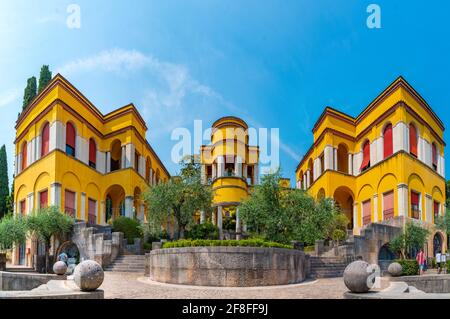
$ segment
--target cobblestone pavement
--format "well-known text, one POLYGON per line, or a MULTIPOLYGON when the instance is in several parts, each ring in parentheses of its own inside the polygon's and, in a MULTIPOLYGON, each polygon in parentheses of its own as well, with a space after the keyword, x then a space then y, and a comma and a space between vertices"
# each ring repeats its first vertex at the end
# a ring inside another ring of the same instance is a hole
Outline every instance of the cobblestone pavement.
POLYGON ((301 284, 284 286, 249 288, 223 288, 183 286, 164 284, 152 282, 141 274, 136 274, 113 272, 105 272, 105 279, 100 289, 104 289, 105 298, 124 298, 131 299, 135 298, 142 299, 157 299, 186 298, 188 299, 207 298, 225 299, 230 298, 238 299, 242 298, 251 299, 271 299, 280 298, 287 299, 291 298, 296 299, 312 299, 316 298, 341 299, 345 291, 347 291, 342 278, 334 278, 313 280, 309 280, 301 284))

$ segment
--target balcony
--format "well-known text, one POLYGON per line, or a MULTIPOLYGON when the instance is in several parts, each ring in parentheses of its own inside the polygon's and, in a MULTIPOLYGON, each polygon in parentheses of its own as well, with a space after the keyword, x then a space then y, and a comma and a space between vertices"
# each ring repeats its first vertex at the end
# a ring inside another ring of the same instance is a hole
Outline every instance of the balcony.
POLYGON ((391 219, 394 218, 394 208, 390 208, 392 209, 387 209, 383 211, 384 220, 386 221, 391 219))
POLYGON ((412 205, 411 208, 411 216, 412 218, 420 220, 421 212, 417 205, 412 205))

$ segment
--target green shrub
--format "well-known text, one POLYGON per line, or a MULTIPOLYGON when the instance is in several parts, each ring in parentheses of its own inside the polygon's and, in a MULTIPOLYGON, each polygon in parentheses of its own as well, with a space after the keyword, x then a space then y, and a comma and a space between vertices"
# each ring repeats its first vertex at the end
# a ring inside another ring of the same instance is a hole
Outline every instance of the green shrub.
POLYGON ((219 239, 219 231, 218 227, 217 227, 211 223, 202 223, 204 224, 199 224, 192 226, 190 230, 186 233, 186 238, 195 240, 198 239, 205 239, 214 240, 219 239))
POLYGON ((281 244, 279 243, 266 241, 259 239, 237 240, 209 240, 198 239, 194 240, 181 240, 170 242, 164 242, 162 248, 169 248, 192 247, 197 247, 220 246, 229 246, 252 247, 259 247, 276 248, 280 248, 293 249, 292 245, 281 244))
POLYGON ((133 244, 135 238, 142 238, 143 234, 143 232, 140 224, 138 220, 137 220, 122 216, 120 216, 113 221, 112 226, 114 232, 121 232, 124 234, 124 238, 126 238, 128 242, 128 244, 133 244))
POLYGON ((225 217, 223 221, 223 229, 226 230, 230 230, 232 231, 236 229, 236 220, 230 217, 225 217))
POLYGON ((405 259, 403 260, 397 260, 397 261, 402 267, 402 276, 411 276, 418 275, 419 271, 419 265, 416 259, 405 259))
POLYGON ((305 252, 311 252, 315 251, 315 246, 313 245, 309 245, 311 246, 305 246, 304 249, 305 252))
POLYGON ((144 242, 146 243, 143 243, 143 249, 146 250, 151 250, 152 248, 152 244, 148 242, 144 242))

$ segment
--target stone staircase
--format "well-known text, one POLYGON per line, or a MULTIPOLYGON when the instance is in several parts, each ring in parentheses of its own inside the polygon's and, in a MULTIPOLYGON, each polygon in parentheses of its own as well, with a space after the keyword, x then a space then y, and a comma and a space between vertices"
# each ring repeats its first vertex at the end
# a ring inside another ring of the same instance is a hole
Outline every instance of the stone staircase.
POLYGON ((310 277, 315 278, 328 278, 339 277, 343 276, 344 271, 347 265, 343 258, 337 257, 318 257, 310 256, 310 277))
POLYGON ((105 268, 105 271, 122 272, 127 272, 144 273, 145 269, 145 255, 140 255, 122 254, 117 257, 114 262, 109 265, 105 268))

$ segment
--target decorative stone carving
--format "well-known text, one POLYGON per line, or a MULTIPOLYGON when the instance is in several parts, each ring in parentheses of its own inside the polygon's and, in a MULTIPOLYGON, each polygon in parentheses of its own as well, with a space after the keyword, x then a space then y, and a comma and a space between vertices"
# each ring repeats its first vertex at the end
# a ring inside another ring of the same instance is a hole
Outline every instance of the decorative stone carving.
POLYGON ((104 273, 102 268, 98 262, 91 260, 85 260, 76 266, 74 272, 73 277, 74 281, 79 288, 83 291, 93 291, 100 287, 104 279, 104 273))
POLYGON ((399 263, 395 262, 394 262, 390 264, 388 268, 388 272, 392 277, 396 277, 401 276, 402 272, 402 267, 399 263))
POLYGON ((368 277, 372 274, 367 269, 369 265, 366 261, 357 260, 359 261, 355 261, 348 265, 344 271, 343 278, 344 276, 344 282, 346 286, 351 292, 358 293, 364 293, 369 291, 371 287, 369 287, 368 282, 368 277))
POLYGON ((61 261, 57 261, 53 266, 53 272, 58 275, 62 275, 66 274, 67 268, 67 266, 65 262, 61 261))

